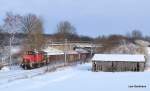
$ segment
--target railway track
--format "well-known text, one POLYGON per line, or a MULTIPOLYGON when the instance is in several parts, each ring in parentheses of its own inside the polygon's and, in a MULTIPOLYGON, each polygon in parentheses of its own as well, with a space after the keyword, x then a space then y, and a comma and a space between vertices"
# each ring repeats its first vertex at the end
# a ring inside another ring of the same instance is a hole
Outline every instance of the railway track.
POLYGON ((20 68, 21 69, 6 71, 7 72, 3 71, 5 72, 0 71, 0 85, 3 84, 17 80, 30 78, 44 74, 47 72, 52 72, 58 69, 59 68, 71 66, 79 64, 81 62, 74 62, 72 63, 68 63, 66 64, 62 63, 52 64, 38 68, 30 70, 24 70, 20 68))

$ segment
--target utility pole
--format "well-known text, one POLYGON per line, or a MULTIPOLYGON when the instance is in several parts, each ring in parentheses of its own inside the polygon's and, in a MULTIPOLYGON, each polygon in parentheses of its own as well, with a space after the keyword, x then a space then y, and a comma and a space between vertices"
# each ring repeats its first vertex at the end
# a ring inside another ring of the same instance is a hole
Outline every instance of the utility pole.
POLYGON ((10 46, 9 50, 10 48, 9 52, 10 50, 9 59, 9 66, 11 70, 11 62, 12 58, 11 57, 12 53, 11 53, 12 41, 11 37, 10 36, 9 43, 9 48, 10 46))
POLYGON ((91 56, 92 58, 93 50, 93 43, 91 41, 91 56))
POLYGON ((12 58, 12 41, 14 38, 14 34, 12 34, 14 33, 10 34, 9 43, 9 50, 10 48, 9 53, 10 51, 9 58, 9 66, 11 70, 12 58))
POLYGON ((65 65, 67 62, 67 39, 65 39, 64 48, 65 61, 65 65))
MULTIPOLYGON (((46 59, 47 63, 46 65, 47 65, 46 71, 48 72, 49 70, 49 64, 50 60, 49 59, 49 55, 47 55, 49 53, 46 53, 46 57, 45 61, 46 59)), ((44 53, 44 55, 45 55, 45 54, 44 53)))

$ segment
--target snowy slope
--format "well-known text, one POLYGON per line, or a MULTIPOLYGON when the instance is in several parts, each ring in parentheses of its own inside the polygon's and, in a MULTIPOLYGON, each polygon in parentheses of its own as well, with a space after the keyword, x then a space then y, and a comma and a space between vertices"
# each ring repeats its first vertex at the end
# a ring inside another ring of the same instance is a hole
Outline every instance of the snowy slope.
POLYGON ((0 70, 0 85, 3 84, 7 84, 7 83, 15 81, 15 80, 24 79, 38 75, 45 73, 44 72, 44 70, 42 69, 28 70, 24 70, 18 69, 12 70, 13 69, 10 70, 6 71, 8 70, 4 71, 6 70, 0 70))
POLYGON ((59 69, 58 71, 50 73, 46 73, 46 74, 34 77, 30 77, 26 79, 18 80, 12 82, 6 83, 0 85, 0 90, 3 91, 121 91, 149 91, 150 87, 150 73, 148 72, 114 72, 116 73, 108 72, 92 72, 90 71, 91 67, 91 64, 83 64, 85 65, 80 65, 73 67, 69 67, 65 69, 59 69), (147 87, 145 88, 129 88, 130 85, 144 85, 147 87))
POLYGON ((146 47, 147 53, 147 61, 146 66, 149 67, 150 67, 150 47, 146 47))

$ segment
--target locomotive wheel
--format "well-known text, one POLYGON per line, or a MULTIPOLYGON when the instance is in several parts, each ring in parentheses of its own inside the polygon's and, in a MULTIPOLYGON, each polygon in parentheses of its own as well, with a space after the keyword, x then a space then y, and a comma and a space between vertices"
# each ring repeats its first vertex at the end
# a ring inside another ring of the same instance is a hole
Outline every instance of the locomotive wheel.
POLYGON ((25 66, 24 64, 23 64, 20 65, 24 70, 25 66))
POLYGON ((38 68, 41 67, 41 63, 37 63, 37 66, 38 68))
POLYGON ((48 64, 46 63, 48 62, 44 61, 44 65, 48 64))
POLYGON ((27 70, 28 69, 27 65, 24 65, 24 69, 27 70))
POLYGON ((34 68, 33 65, 34 67, 33 63, 30 63, 29 66, 30 69, 34 68))
POLYGON ((21 64, 21 67, 26 70, 28 69, 27 64, 21 64))
POLYGON ((28 69, 28 68, 27 64, 21 64, 21 67, 26 70, 28 69))

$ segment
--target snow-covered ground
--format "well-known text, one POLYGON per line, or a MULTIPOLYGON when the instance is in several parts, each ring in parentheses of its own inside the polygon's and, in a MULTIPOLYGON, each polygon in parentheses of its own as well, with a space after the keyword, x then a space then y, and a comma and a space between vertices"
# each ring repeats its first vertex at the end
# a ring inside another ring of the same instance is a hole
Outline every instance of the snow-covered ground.
POLYGON ((150 71, 150 47, 146 47, 147 55, 146 56, 147 60, 146 65, 146 71, 150 71))
MULTIPOLYGON (((150 91, 150 72, 145 71, 145 72, 101 72, 92 72, 91 69, 91 63, 86 63, 88 64, 84 64, 71 67, 63 68, 58 69, 56 72, 51 72, 36 76, 30 77, 30 76, 24 79, 20 79, 8 82, 4 82, 1 84, 0 85, 0 90, 3 91, 121 91, 150 91), (141 86, 145 86, 147 87, 139 88, 138 87, 136 88, 131 86, 136 86, 134 85, 141 86)), ((7 72, 0 72, 0 81, 1 81, 4 74, 7 74, 11 72, 9 71, 5 71, 7 72)), ((19 71, 23 72, 25 76, 25 74, 29 74, 24 71, 18 70, 19 71)), ((16 71, 12 71, 14 75, 16 71)), ((33 70, 29 71, 32 72, 32 71, 33 70)), ((37 68, 36 71, 37 73, 37 68)))
POLYGON ((58 69, 54 72, 45 72, 46 68, 47 67, 44 67, 32 70, 23 70, 17 66, 16 67, 12 67, 10 71, 8 67, 2 69, 4 70, 0 70, 0 90, 3 91, 121 91, 150 91, 150 48, 147 48, 148 55, 147 66, 146 70, 143 72, 92 72, 91 69, 91 63, 81 64, 76 66, 61 68, 58 69), (135 87, 137 86, 144 86, 142 87, 135 87))
POLYGON ((11 70, 8 66, 8 69, 6 66, 4 69, 3 67, 1 71, 0 69, 0 85, 3 84, 7 84, 7 83, 15 81, 15 80, 24 79, 35 76, 39 75, 44 73, 44 72, 43 68, 39 69, 29 70, 24 70, 18 67, 11 67, 11 70))

